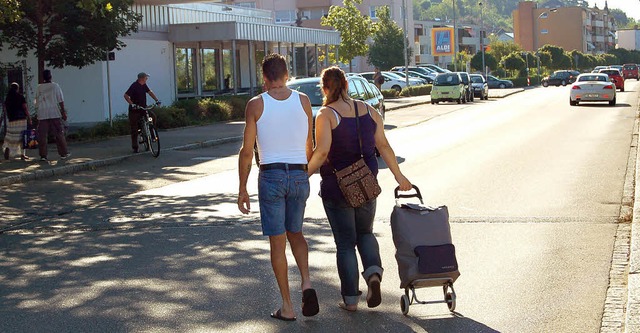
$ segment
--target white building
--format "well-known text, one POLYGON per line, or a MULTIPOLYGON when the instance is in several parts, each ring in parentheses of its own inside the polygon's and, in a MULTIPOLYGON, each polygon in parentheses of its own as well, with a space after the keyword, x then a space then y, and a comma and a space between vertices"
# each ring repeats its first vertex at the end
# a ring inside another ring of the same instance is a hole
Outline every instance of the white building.
MULTIPOLYGON (((138 32, 122 40, 128 45, 115 53, 115 60, 99 62, 81 69, 71 67, 52 69, 53 81, 59 83, 63 91, 70 123, 78 125, 95 123, 106 120, 113 116, 126 113, 128 107, 122 95, 137 77, 137 73, 144 72, 150 74, 148 85, 166 105, 179 98, 209 96, 226 93, 253 93, 254 89, 261 86, 262 77, 259 71, 260 63, 265 54, 275 52, 287 55, 292 65, 294 76, 299 68, 295 61, 305 61, 308 66, 302 66, 306 76, 310 71, 317 72, 330 64, 317 62, 318 55, 327 51, 328 45, 338 45, 341 41, 336 31, 275 25, 273 11, 209 3, 187 3, 183 0, 139 0, 131 8, 143 16, 138 32), (225 88, 225 80, 228 76, 229 86, 225 88)), ((5 85, 16 80, 26 87, 25 94, 31 104, 37 83, 37 61, 33 54, 24 60, 5 47, 0 54, 0 63, 11 66, 0 80, 5 85)))
POLYGON ((637 26, 633 29, 622 29, 617 31, 617 48, 623 48, 629 50, 640 50, 640 31, 637 26))
MULTIPOLYGON (((435 64, 445 68, 449 64, 453 62, 453 56, 437 56, 432 54, 432 40, 431 31, 433 28, 448 27, 453 28, 452 22, 434 21, 414 21, 415 47, 414 46, 415 57, 416 64, 435 64)), ((456 48, 457 52, 465 52, 469 54, 474 55, 481 50, 481 42, 486 47, 490 42, 486 34, 486 30, 477 25, 456 24, 457 32, 457 43, 456 48)))

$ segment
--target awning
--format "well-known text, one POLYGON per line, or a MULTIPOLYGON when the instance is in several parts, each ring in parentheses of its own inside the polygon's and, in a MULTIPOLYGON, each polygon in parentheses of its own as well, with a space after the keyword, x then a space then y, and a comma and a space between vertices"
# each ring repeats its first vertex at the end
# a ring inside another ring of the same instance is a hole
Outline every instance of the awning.
POLYGON ((298 43, 317 44, 340 45, 340 37, 339 32, 330 30, 316 29, 270 24, 247 22, 228 21, 226 22, 196 23, 182 24, 170 24, 168 37, 171 42, 175 43, 229 40, 244 40, 277 42, 298 43))

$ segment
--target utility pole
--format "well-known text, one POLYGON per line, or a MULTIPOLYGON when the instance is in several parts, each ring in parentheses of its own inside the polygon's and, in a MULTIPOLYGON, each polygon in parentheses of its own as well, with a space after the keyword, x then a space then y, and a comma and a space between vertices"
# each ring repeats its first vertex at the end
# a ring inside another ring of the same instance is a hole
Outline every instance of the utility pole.
POLYGON ((453 20, 454 32, 453 36, 454 42, 454 58, 453 56, 454 62, 454 71, 457 71, 457 36, 456 17, 456 11, 455 6, 456 0, 453 0, 453 20))
POLYGON ((403 51, 404 57, 404 67, 405 81, 406 87, 409 87, 408 63, 408 49, 407 51, 408 46, 407 39, 408 37, 406 11, 406 0, 402 0, 402 8, 403 30, 403 39, 404 53, 403 51))
POLYGON ((480 44, 482 55, 482 72, 484 75, 485 78, 486 76, 485 53, 484 44, 483 45, 484 40, 484 36, 483 34, 484 30, 483 21, 483 3, 479 1, 480 11, 481 24, 480 33, 480 44))

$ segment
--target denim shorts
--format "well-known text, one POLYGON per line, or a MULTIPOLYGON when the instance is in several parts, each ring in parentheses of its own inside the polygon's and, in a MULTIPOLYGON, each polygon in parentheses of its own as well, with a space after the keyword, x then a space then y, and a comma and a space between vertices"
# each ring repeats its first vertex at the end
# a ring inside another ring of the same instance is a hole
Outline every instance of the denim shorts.
POLYGON ((309 179, 306 171, 300 170, 261 170, 259 174, 258 185, 258 195, 263 236, 274 236, 283 234, 286 232, 296 233, 302 231, 302 225, 306 203, 310 193, 309 179))

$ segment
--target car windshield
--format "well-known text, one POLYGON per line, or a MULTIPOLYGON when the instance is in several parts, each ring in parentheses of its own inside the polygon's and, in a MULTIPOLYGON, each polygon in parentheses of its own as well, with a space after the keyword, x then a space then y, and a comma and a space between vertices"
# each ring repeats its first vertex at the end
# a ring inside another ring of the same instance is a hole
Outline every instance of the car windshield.
POLYGON ((580 76, 578 79, 579 82, 594 81, 599 81, 606 82, 608 81, 606 77, 602 75, 587 75, 583 76, 580 76))
POLYGON ((392 78, 396 79, 400 79, 400 80, 404 79, 404 78, 397 74, 393 72, 385 72, 386 75, 392 78))
POLYGON ((636 70, 637 68, 636 66, 632 65, 628 65, 624 66, 624 69, 627 70, 636 70))
POLYGON ((600 73, 602 73, 606 74, 610 76, 613 75, 617 75, 619 76, 620 74, 618 70, 601 70, 600 73))
POLYGON ((484 83, 484 81, 482 77, 480 76, 470 76, 472 82, 475 83, 484 83))
POLYGON ((436 85, 443 86, 449 86, 456 85, 460 84, 460 81, 458 75, 446 74, 440 74, 442 75, 438 75, 434 81, 435 86, 436 85))
POLYGON ((308 83, 300 83, 298 84, 294 83, 287 85, 290 89, 305 93, 309 98, 312 106, 322 106, 322 102, 323 98, 321 90, 320 83, 318 82, 310 82, 308 83))

